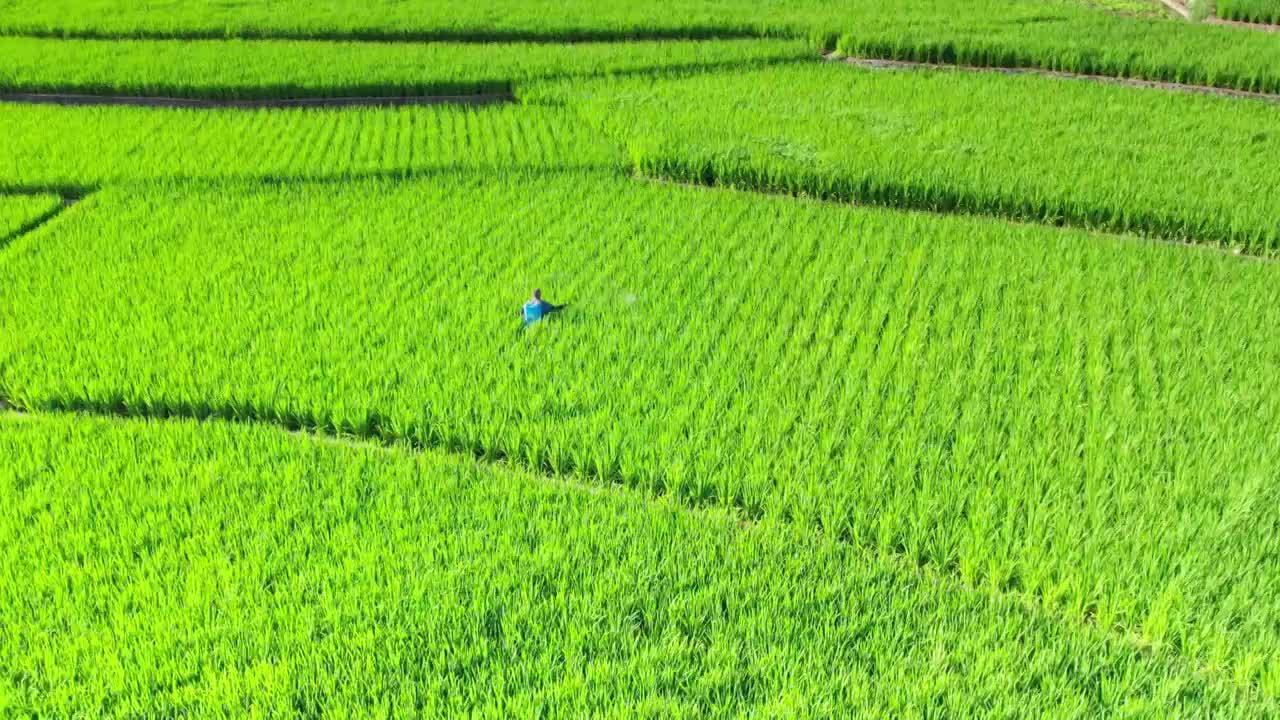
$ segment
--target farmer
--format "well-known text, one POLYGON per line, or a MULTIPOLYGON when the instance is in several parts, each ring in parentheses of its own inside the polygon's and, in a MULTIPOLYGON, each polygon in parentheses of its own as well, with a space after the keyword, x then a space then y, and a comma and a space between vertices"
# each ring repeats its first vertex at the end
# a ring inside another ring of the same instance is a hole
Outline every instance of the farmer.
POLYGON ((555 305, 543 300, 540 289, 534 289, 530 300, 524 304, 522 310, 523 326, 526 327, 546 316, 563 309, 568 305, 555 305))

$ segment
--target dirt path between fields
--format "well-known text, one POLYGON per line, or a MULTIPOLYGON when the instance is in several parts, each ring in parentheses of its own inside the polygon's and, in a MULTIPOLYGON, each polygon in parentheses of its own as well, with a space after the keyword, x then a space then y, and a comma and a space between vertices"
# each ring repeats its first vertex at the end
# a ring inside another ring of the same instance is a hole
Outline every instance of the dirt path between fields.
POLYGON ((890 70, 945 70, 1014 75, 1031 75, 1061 79, 1076 80, 1133 87, 1258 100, 1280 104, 1280 94, 1263 93, 1200 85, 1086 74, 1047 70, 1036 68, 1015 68, 931 63, 842 56, 837 53, 830 53, 823 56, 827 61, 844 63, 862 68, 890 70))
POLYGON ((122 96, 66 93, 0 93, 0 103, 40 104, 62 106, 121 106, 165 108, 212 109, 270 109, 450 105, 488 105, 514 102, 514 93, 506 92, 466 95, 372 96, 330 97, 308 97, 304 98, 229 100, 171 97, 122 96))

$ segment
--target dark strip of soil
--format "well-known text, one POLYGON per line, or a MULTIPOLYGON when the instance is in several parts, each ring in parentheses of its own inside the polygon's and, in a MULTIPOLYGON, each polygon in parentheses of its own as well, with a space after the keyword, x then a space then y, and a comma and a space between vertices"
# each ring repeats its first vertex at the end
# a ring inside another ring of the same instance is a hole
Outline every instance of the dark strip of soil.
POLYGON ((59 93, 0 93, 0 103, 14 103, 68 106, 122 106, 168 108, 213 109, 323 108, 364 106, 373 107, 423 105, 484 105, 514 102, 514 96, 509 92, 468 95, 382 96, 320 97, 227 100, 172 97, 121 96, 59 93))
POLYGON ((484 44, 519 43, 542 44, 560 44, 649 41, 759 39, 770 34, 747 27, 727 25, 682 28, 622 29, 618 30, 574 28, 547 31, 464 29, 416 30, 391 30, 372 28, 263 29, 248 27, 221 29, 192 29, 159 30, 142 28, 114 31, 110 30, 12 27, 0 31, 0 37, 20 37, 49 39, 146 41, 153 40, 270 40, 293 41, 413 43, 443 42, 484 44))

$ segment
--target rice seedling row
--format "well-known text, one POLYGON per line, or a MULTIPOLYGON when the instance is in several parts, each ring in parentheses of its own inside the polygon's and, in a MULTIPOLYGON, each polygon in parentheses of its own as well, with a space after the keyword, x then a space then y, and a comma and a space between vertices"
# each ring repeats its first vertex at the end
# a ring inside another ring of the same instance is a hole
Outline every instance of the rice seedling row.
POLYGON ((514 84, 537 78, 675 72, 811 59, 816 55, 803 40, 748 40, 713 42, 660 42, 549 44, 390 43, 254 41, 94 41, 17 38, 0 38, 0 91, 19 93, 73 93, 238 99, 351 96, 459 95, 509 91, 514 84))
POLYGON ((621 167, 623 160, 616 146, 564 108, 493 105, 476 108, 448 106, 270 110, 206 110, 99 107, 66 108, 35 105, 0 105, 0 124, 6 128, 6 144, 0 148, 0 188, 91 188, 106 184, 162 179, 203 180, 234 177, 338 179, 375 174, 400 176, 449 169, 543 167, 621 167))
POLYGON ((1213 254, 1068 231, 644 184, 603 173, 503 174, 437 175, 431 182, 105 190, 37 246, 17 246, 6 261, 14 280, 0 288, 0 394, 19 407, 244 418, 410 441, 634 487, 696 506, 728 505, 753 518, 778 519, 955 577, 970 587, 1029 596, 1068 623, 1096 625, 1217 668, 1270 696, 1280 692, 1272 564, 1280 532, 1276 385, 1280 380, 1276 267, 1213 254), (564 317, 520 334, 516 310, 532 285, 574 306, 564 317))
POLYGON ((1268 103, 1034 77, 972 72, 868 69, 840 64, 816 64, 682 78, 601 80, 573 85, 552 83, 527 90, 529 101, 561 101, 625 145, 641 173, 693 182, 725 184, 836 199, 951 212, 970 212, 1215 243, 1270 256, 1280 250, 1280 180, 1272 159, 1280 156, 1280 114, 1268 103))
POLYGON ((1244 29, 1178 21, 1120 17, 1095 10, 1087 20, 1063 13, 1063 3, 1037 3, 1016 14, 1008 12, 961 24, 953 23, 955 15, 937 12, 937 4, 923 4, 906 18, 892 11, 868 15, 824 46, 850 56, 991 67, 1037 68, 1083 74, 1173 82, 1272 93, 1280 92, 1280 51, 1273 38, 1244 29))
POLYGON ((1168 18, 1167 10, 1156 0, 1084 0, 1086 4, 1123 14, 1157 18, 1168 18))
POLYGON ((1274 0, 1215 0, 1215 10, 1218 16, 1225 19, 1256 23, 1280 24, 1280 1, 1274 0))
POLYGON ((0 712, 17 715, 137 714, 219 718, 228 713, 343 716, 680 717, 751 715, 787 717, 849 712, 878 718, 920 713, 1085 716, 1124 711, 1253 716, 1275 706, 1158 653, 1142 653, 1093 629, 1058 623, 1016 603, 968 591, 951 581, 879 562, 825 539, 776 523, 743 528, 729 512, 688 510, 625 493, 601 493, 444 455, 327 446, 265 428, 181 421, 153 422, 0 415, 0 503, 0 568, 0 712))

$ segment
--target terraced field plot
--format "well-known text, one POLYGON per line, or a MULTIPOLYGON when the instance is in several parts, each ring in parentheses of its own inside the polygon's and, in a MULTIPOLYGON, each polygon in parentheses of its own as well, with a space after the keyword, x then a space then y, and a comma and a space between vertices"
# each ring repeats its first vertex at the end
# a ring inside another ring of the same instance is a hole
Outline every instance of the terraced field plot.
POLYGON ((0 120, 15 133, 0 161, 0 188, 66 188, 80 191, 111 183, 242 178, 286 180, 309 179, 341 179, 371 175, 404 175, 470 169, 623 167, 622 153, 564 108, 497 105, 475 108, 455 106, 227 111, 117 107, 65 107, 18 104, 0 107, 0 120))
POLYGON ((1272 91, 1280 90, 1280 50, 1271 38, 1219 27, 1180 24, 1126 13, 1113 13, 1083 0, 911 0, 890 4, 872 0, 801 0, 787 3, 750 0, 685 0, 681 2, 573 0, 554 3, 513 0, 491 3, 447 1, 299 2, 188 3, 169 0, 141 5, 121 0, 8 0, 0 24, 0 33, 48 37, 221 39, 232 38, 433 41, 573 41, 776 36, 807 39, 813 46, 859 55, 997 66, 1027 66, 1272 91))
POLYGON ((1274 266, 1239 267, 1233 258, 993 223, 842 209, 734 194, 640 185, 608 175, 446 176, 418 183, 233 188, 201 192, 102 192, 91 215, 8 261, 19 279, 0 294, 0 328, 19 345, 0 344, 0 389, 26 408, 80 408, 238 417, 396 437, 602 478, 686 499, 741 506, 747 514, 783 517, 962 575, 975 585, 1025 589, 1065 605, 1207 653, 1233 635, 1246 644, 1274 623, 1275 611, 1256 602, 1270 576, 1252 556, 1211 595, 1226 592, 1220 625, 1191 589, 1165 585, 1203 553, 1205 584, 1225 548, 1250 546, 1229 508, 1249 514, 1280 450, 1267 428, 1280 419, 1279 398, 1251 392, 1277 383, 1275 323, 1280 297, 1274 266), (517 289, 541 283, 584 305, 564 321, 516 337, 517 289), (1186 515, 1165 514, 1170 497, 1186 497, 1186 515), (82 268, 77 255, 88 250, 105 265, 82 268))
POLYGON ((1261 33, 1188 24, 1136 8, 1069 2, 758 4, 251 4, 16 3, 0 19, 0 92, 84 94, 0 105, 0 504, 0 717, 459 717, 1272 717, 1280 713, 1280 274, 1274 101, 1029 75, 1015 77, 953 69, 871 70, 823 60, 822 52, 1071 70, 1274 90, 1276 46, 1261 33), (569 309, 522 330, 519 309, 534 286, 569 309), (185 99, 265 102, 258 110, 157 107, 185 99), (270 106, 292 98, 357 105, 307 109, 270 106))
POLYGON ((552 44, 540 43, 487 44, 465 43, 364 43, 309 41, 77 41, 0 37, 0 92, 53 92, 213 98, 266 98, 359 95, 451 95, 509 91, 513 85, 538 79, 664 73, 813 60, 810 44, 800 40, 736 40, 721 42, 656 42, 552 44))
POLYGON ((1130 710, 1232 703, 1230 689, 1180 674, 1176 665, 1136 654, 1122 642, 1046 619, 1015 602, 984 598, 780 524, 743 528, 727 513, 650 503, 631 493, 595 493, 531 475, 438 454, 326 446, 274 430, 188 422, 138 422, 0 417, 0 486, 22 503, 0 523, 6 574, 0 581, 0 659, 14 676, 35 679, 6 693, 4 710, 40 707, 68 716, 85 707, 138 707, 163 714, 208 713, 222 707, 286 714, 404 706, 433 714, 681 716, 757 709, 780 717, 802 712, 1042 712, 1083 716, 1122 696, 1130 710), (1078 666, 1066 684, 1040 688, 1038 677, 1078 666), (218 618, 204 616, 211 601, 218 618))
POLYGON ((1280 111, 1280 106, 1268 102, 1161 92, 1134 93, 1130 88, 1075 81, 1049 81, 1035 76, 864 69, 831 62, 669 79, 635 78, 547 86, 531 90, 529 96, 563 100, 625 145, 640 171, 658 177, 951 212, 979 212, 1234 245, 1270 255, 1280 249, 1280 111), (1214 118, 1208 127, 1190 125, 1187 117, 1214 118))

